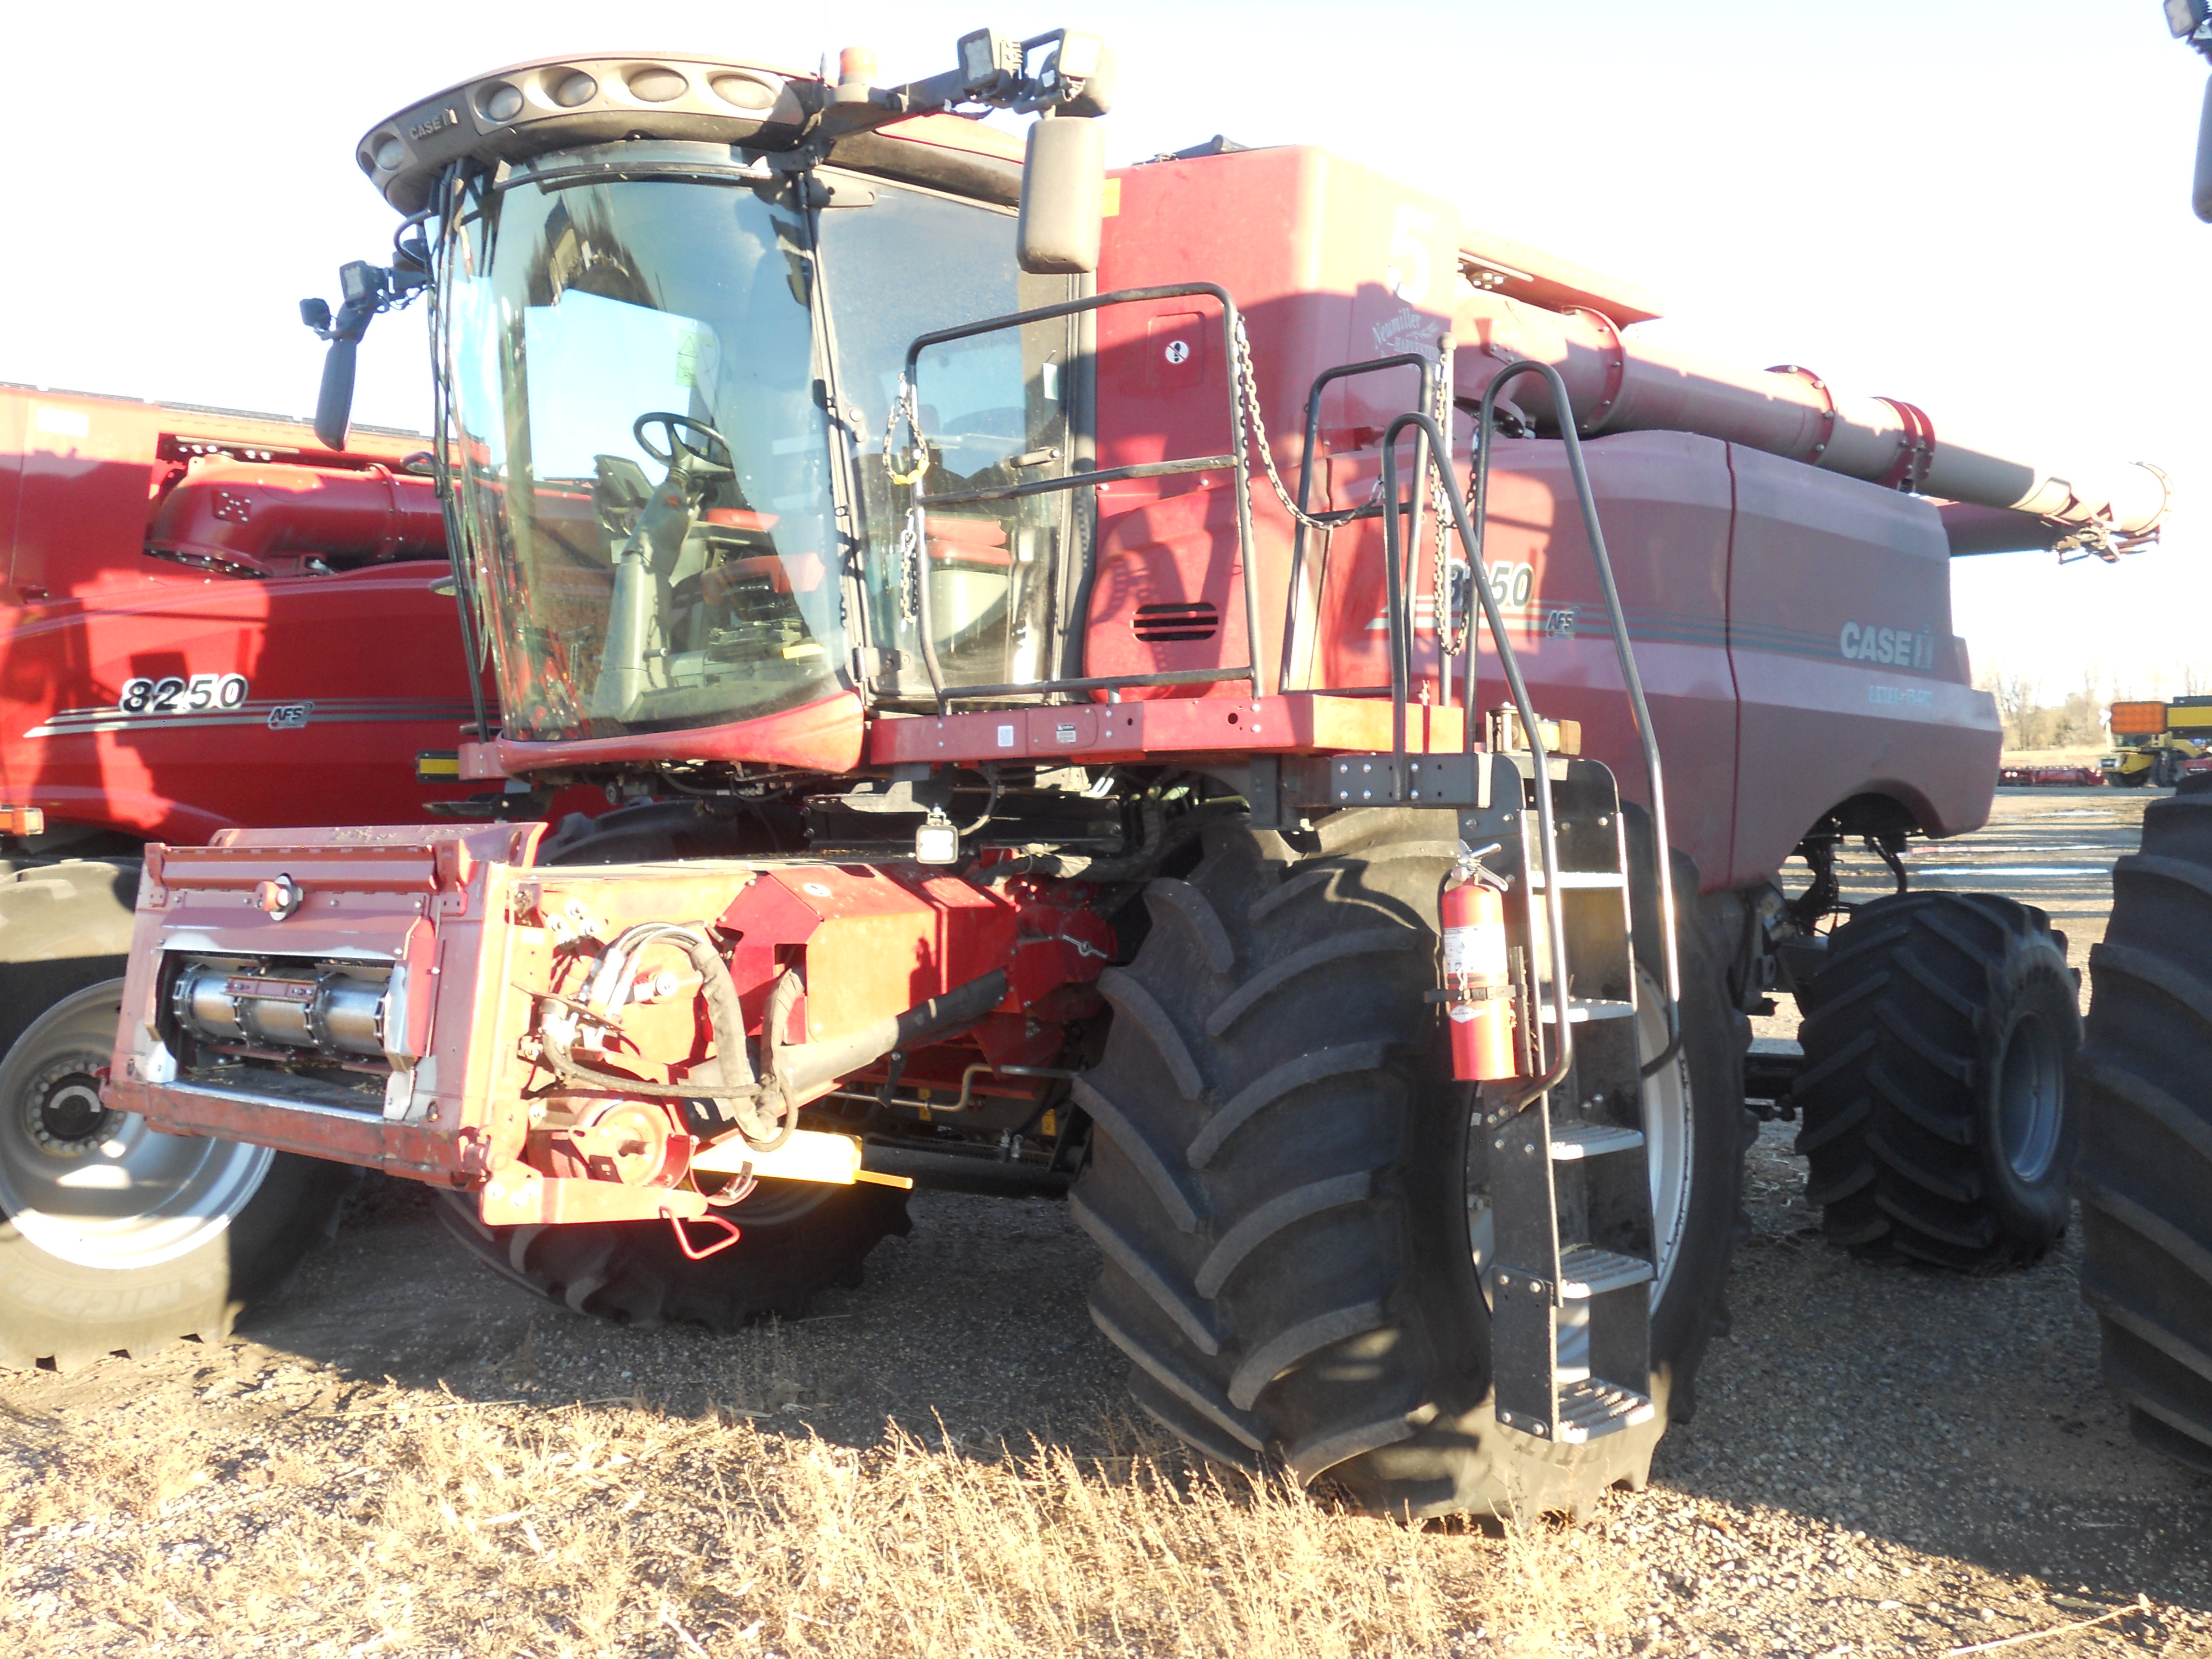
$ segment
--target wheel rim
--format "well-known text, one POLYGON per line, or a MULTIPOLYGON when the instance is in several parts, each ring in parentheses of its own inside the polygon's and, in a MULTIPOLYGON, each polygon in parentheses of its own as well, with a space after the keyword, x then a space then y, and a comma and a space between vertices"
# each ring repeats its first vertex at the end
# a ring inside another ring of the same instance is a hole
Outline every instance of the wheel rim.
POLYGON ((156 1266, 195 1251, 222 1234, 257 1192, 275 1158, 269 1148, 155 1132, 137 1115, 109 1112, 97 1100, 97 1072, 108 1062, 120 1009, 120 981, 112 981, 73 994, 36 1020, 0 1064, 0 1209, 21 1237, 47 1254, 76 1266, 115 1271, 156 1266))
MULTIPOLYGON (((1687 1054, 1685 1049, 1643 1082, 1642 1117, 1651 1194, 1656 1264, 1650 1294, 1655 1309, 1664 1295, 1690 1221, 1693 1162, 1694 1122, 1687 1054)), ((1667 1048, 1668 1036, 1662 990, 1641 964, 1638 969, 1638 1029, 1639 1055, 1647 1065, 1667 1048)), ((1470 1243, 1486 1302, 1492 1299, 1491 1275, 1494 1268, 1494 1229, 1487 1194, 1470 1183, 1468 1200, 1470 1243)), ((1577 1321, 1587 1313, 1587 1302, 1560 1309, 1559 1352, 1562 1380, 1587 1371, 1587 1330, 1577 1321)))
POLYGON ((2039 1014, 2025 1014, 2009 1033, 2000 1071, 1997 1102, 1999 1144, 2007 1164, 2021 1181, 2032 1183, 2045 1176, 2056 1161, 2063 1117, 2064 1072, 2057 1036, 2039 1014))

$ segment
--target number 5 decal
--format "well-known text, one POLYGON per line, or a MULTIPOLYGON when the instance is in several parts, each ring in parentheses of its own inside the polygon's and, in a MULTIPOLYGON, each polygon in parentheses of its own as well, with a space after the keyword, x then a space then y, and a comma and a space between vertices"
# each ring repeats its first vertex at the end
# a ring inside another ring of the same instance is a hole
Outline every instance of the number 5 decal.
POLYGON ((1393 263, 1386 273, 1393 295, 1409 305, 1419 306, 1426 297, 1431 280, 1431 262, 1428 237, 1434 229, 1434 216, 1410 204, 1401 204, 1396 210, 1391 234, 1389 254, 1393 263))

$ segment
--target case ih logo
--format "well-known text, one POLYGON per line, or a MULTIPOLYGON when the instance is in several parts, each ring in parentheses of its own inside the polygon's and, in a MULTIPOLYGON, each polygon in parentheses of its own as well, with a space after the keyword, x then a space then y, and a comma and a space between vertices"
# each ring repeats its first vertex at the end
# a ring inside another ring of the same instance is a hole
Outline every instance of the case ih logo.
POLYGON ((1844 624, 1839 635, 1841 654, 1847 659, 1932 670, 1934 635, 1930 632, 1875 626, 1854 622, 1844 624))

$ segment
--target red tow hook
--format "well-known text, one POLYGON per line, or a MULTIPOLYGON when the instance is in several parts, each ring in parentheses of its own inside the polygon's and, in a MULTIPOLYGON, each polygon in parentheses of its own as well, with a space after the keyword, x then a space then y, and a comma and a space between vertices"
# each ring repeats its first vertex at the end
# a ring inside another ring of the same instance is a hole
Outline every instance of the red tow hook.
POLYGON ((680 1250, 687 1259, 695 1261, 703 1261, 738 1243, 742 1234, 737 1225, 720 1216, 707 1215, 697 1218, 700 1221, 725 1229, 727 1236, 702 1249, 695 1249, 686 1232, 684 1220, 669 1210, 664 1209, 661 1213, 669 1222, 680 1250))

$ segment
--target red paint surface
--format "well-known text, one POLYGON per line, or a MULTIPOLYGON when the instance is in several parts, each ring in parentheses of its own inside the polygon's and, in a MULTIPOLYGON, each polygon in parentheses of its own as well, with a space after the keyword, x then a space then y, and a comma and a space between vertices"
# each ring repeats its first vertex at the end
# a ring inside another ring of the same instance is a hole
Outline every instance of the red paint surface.
MULTIPOLYGON (((442 552, 325 575, 254 576, 204 572, 146 552, 151 521, 197 469, 258 479, 259 501, 284 501, 293 554, 307 545, 294 483, 346 495, 415 488, 362 470, 421 448, 419 437, 357 432, 349 455, 324 451, 303 423, 106 398, 0 389, 0 801, 44 808, 51 828, 77 823, 179 842, 202 842, 226 825, 387 822, 422 817, 424 801, 469 793, 416 781, 412 757, 424 749, 451 749, 470 708, 452 599, 429 592, 446 568, 442 552), (125 721, 117 703, 131 679, 234 675, 248 678, 245 707, 125 721), (271 729, 271 709, 311 703, 302 726, 271 729)), ((394 553, 421 551, 419 534, 394 545, 394 553)))

